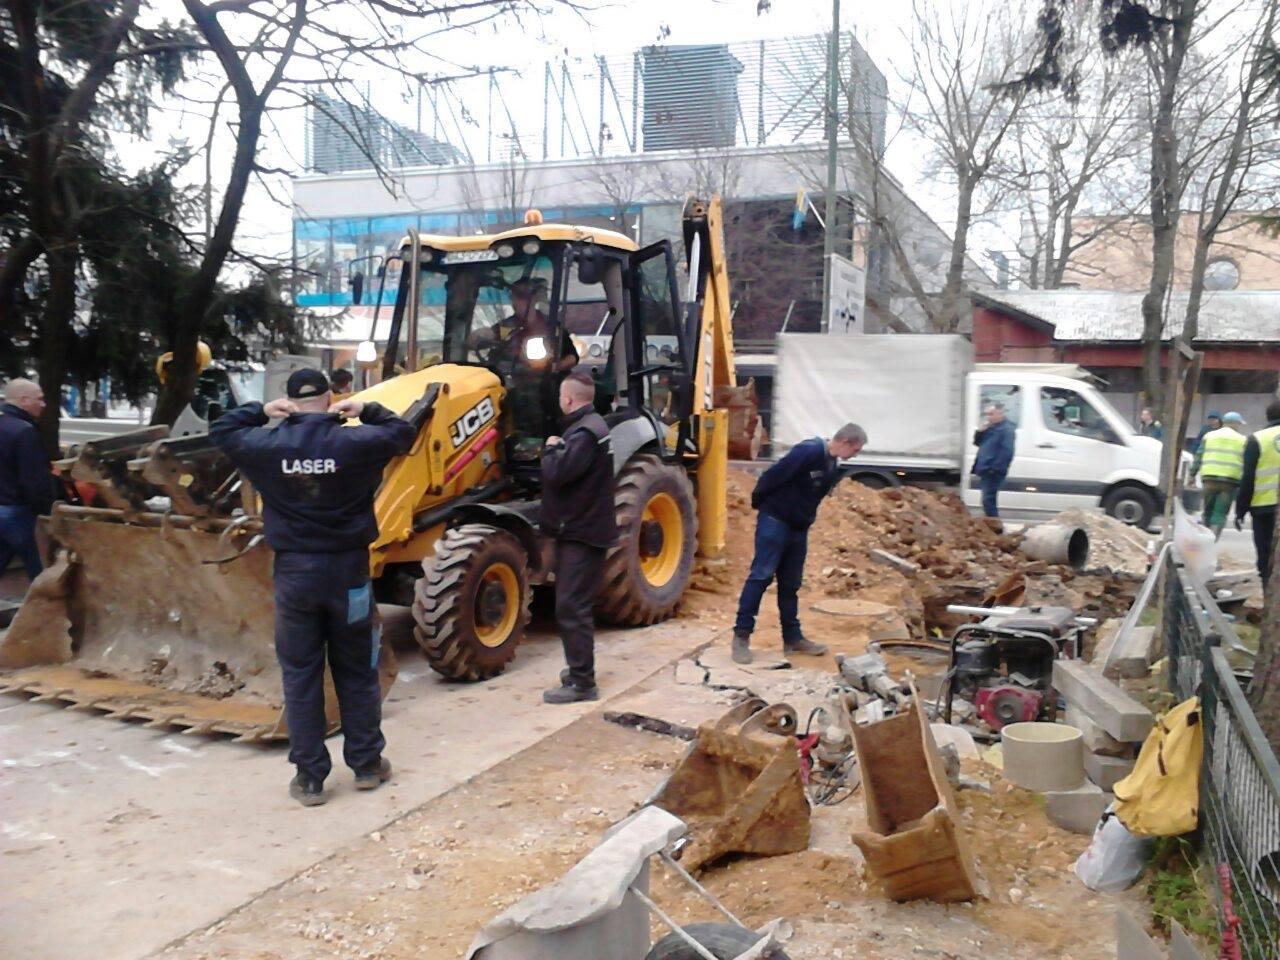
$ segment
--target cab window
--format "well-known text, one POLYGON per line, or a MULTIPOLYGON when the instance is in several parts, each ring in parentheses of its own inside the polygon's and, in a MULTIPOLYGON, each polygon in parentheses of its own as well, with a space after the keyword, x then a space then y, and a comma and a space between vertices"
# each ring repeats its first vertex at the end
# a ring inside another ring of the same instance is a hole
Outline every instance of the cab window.
POLYGON ((1041 387, 1040 392, 1041 409, 1045 428, 1054 432, 1121 445, 1121 439, 1098 411, 1078 392, 1069 388, 1041 387))

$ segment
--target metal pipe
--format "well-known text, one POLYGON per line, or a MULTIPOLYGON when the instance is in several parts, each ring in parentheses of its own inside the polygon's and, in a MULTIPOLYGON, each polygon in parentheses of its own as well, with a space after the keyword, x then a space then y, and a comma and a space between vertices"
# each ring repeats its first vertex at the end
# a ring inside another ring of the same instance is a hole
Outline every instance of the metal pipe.
POLYGON ((1048 523, 1029 528, 1024 534, 1019 546, 1022 552, 1032 559, 1055 563, 1066 563, 1078 570, 1085 566, 1089 550, 1089 538, 1087 532, 1080 527, 1048 523))

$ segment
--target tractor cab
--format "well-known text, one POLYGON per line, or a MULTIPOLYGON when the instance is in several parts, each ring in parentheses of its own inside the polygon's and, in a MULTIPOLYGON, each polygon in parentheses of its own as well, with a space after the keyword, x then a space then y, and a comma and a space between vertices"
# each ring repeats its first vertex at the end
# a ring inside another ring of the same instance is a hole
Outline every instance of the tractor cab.
POLYGON ((624 234, 541 223, 536 211, 529 211, 525 227, 486 237, 423 236, 411 231, 399 252, 399 285, 381 371, 383 378, 441 363, 483 366, 497 375, 505 389, 506 457, 515 473, 535 474, 544 440, 559 432, 558 388, 563 377, 576 369, 590 373, 597 386, 597 409, 612 422, 648 415, 673 428, 671 448, 689 413, 691 367, 682 334, 673 254, 668 241, 640 249, 624 234), (416 272, 403 266, 417 262, 416 272))

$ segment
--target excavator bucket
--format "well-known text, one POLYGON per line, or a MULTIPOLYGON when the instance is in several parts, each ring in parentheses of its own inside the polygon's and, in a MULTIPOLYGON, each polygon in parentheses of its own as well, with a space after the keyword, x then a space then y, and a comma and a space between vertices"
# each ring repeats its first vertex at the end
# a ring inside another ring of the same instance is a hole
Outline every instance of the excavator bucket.
POLYGON ((679 853, 685 869, 696 870, 733 853, 777 855, 806 849, 810 838, 810 808, 802 785, 796 741, 797 718, 794 709, 785 704, 769 705, 756 697, 734 707, 717 720, 702 725, 693 746, 650 802, 687 822, 690 842, 679 853))
MULTIPOLYGON (((49 533, 58 550, 57 560, 37 578, 9 628, 0 637, 0 692, 20 692, 125 719, 143 719, 155 726, 185 727, 189 733, 229 734, 245 740, 287 738, 273 637, 272 554, 262 539, 257 518, 230 520, 59 506, 50 518, 49 533)), ((379 665, 384 696, 396 674, 395 660, 384 641, 379 665)), ((326 675, 326 708, 332 730, 337 726, 336 696, 326 675)))

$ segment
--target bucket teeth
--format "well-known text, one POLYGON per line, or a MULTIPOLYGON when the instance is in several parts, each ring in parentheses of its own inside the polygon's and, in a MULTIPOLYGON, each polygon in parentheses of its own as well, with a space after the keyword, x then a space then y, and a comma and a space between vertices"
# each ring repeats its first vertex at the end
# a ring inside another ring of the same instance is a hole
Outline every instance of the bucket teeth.
POLYGON ((206 736, 214 732, 215 722, 211 721, 203 721, 198 723, 194 723, 182 731, 183 735, 202 736, 206 736))
POLYGON ((68 699, 68 695, 72 693, 71 688, 63 688, 41 693, 33 698, 30 702, 43 702, 64 699, 68 699))
POLYGON ((144 725, 146 728, 154 728, 167 727, 172 725, 180 718, 181 714, 177 713, 168 713, 155 716, 144 725))

